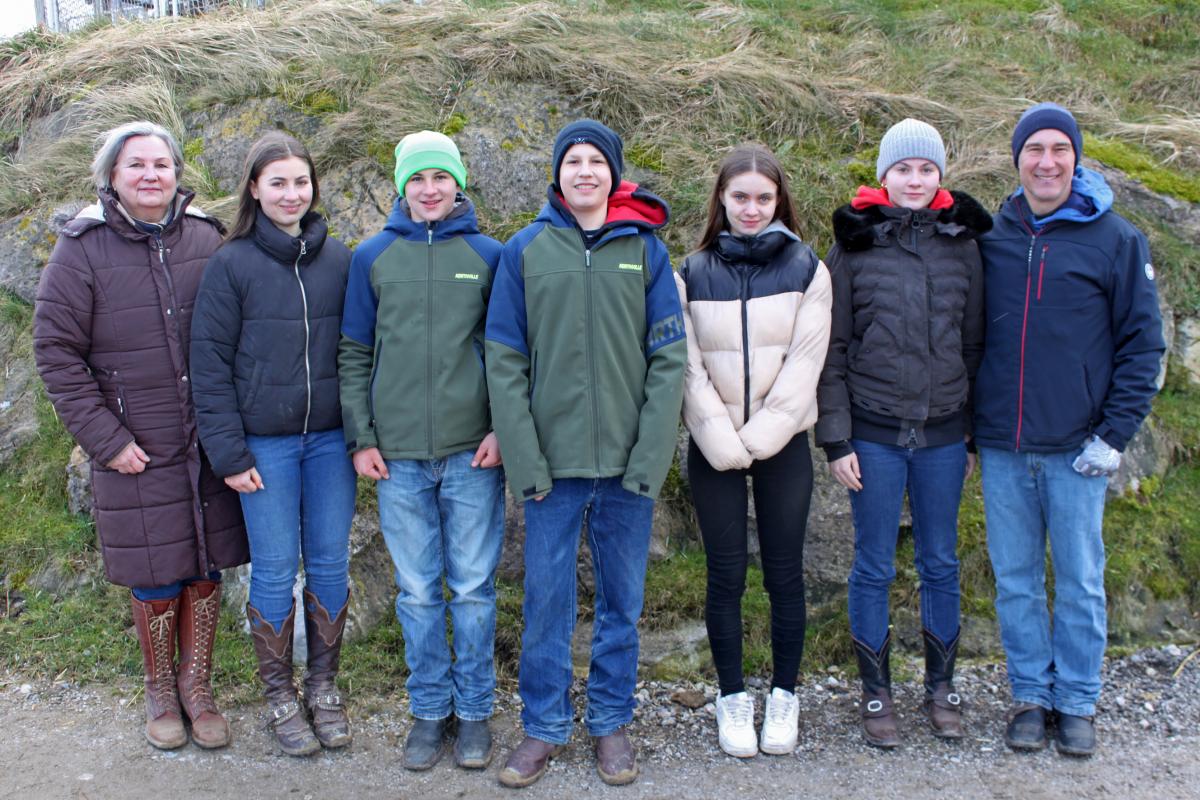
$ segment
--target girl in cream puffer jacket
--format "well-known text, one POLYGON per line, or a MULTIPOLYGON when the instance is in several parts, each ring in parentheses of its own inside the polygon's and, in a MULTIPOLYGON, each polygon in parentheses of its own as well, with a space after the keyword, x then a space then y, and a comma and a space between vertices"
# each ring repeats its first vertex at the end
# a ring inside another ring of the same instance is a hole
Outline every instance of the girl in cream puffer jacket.
POLYGON ((686 259, 676 278, 684 310, 688 350, 683 416, 690 435, 688 474, 706 552, 708 571, 706 622, 721 691, 717 711, 720 747, 732 756, 747 757, 759 752, 790 753, 796 744, 798 704, 793 692, 805 635, 803 546, 812 487, 812 467, 806 432, 817 418, 816 389, 829 339, 831 311, 830 276, 825 266, 795 233, 795 213, 782 166, 770 152, 754 145, 735 149, 721 165, 709 204, 708 224, 697 251, 686 259), (743 686, 740 599, 744 591, 747 560, 747 476, 752 478, 765 585, 771 600, 773 675, 760 744, 753 728, 753 701, 743 686))

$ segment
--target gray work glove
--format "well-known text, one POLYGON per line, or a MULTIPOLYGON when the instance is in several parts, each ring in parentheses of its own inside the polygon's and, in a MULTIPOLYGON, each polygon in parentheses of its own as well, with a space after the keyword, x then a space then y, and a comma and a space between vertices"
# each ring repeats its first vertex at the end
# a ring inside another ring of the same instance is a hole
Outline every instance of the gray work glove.
POLYGON ((1094 434, 1072 465, 1075 470, 1081 474, 1090 477, 1107 476, 1116 472, 1120 465, 1121 453, 1094 434))

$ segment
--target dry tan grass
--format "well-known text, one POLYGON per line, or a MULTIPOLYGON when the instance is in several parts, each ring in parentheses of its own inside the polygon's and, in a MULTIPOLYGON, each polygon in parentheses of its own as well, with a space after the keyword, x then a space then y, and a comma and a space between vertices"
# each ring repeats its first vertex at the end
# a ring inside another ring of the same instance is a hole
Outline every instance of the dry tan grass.
MULTIPOLYGON (((918 17, 877 18, 865 3, 825 13, 811 31, 771 31, 746 7, 713 0, 688 11, 652 10, 615 15, 601 5, 552 2, 481 8, 457 1, 377 4, 368 0, 282 0, 263 12, 229 11, 199 19, 121 25, 64 41, 61 46, 30 53, 0 69, 0 130, 23 131, 48 112, 83 114, 89 135, 134 114, 179 126, 185 109, 252 96, 274 94, 305 111, 319 104, 323 125, 311 147, 319 161, 385 160, 391 143, 415 127, 439 128, 449 118, 464 87, 480 81, 546 84, 571 100, 572 110, 605 119, 639 147, 661 153, 666 185, 684 195, 683 218, 697 214, 697 177, 707 175, 723 149, 750 138, 778 147, 790 142, 821 142, 831 162, 810 167, 797 157, 790 162, 822 191, 847 192, 851 179, 831 168, 838 156, 871 148, 884 127, 907 115, 936 124, 958 154, 958 177, 979 191, 997 193, 1013 176, 996 167, 1014 119, 1031 101, 1052 98, 1072 106, 1093 132, 1139 139, 1176 164, 1194 166, 1197 140, 1194 118, 1182 114, 1134 127, 1103 83, 1080 80, 1068 66, 1044 71, 1008 63, 984 64, 980 51, 1005 43, 1003 32, 968 25, 943 8, 918 17), (915 48, 946 51, 946 60, 910 79, 898 80, 915 48), (151 92, 139 110, 133 85, 151 92)), ((0 166, 0 210, 60 194, 55 188, 75 187, 85 167, 82 129, 49 146, 55 156, 31 161, 27 152, 0 166)), ((1025 35, 1048 53, 1073 53, 1078 27, 1057 3, 1048 3, 1025 35)), ((825 216, 838 197, 804 201, 825 216)))

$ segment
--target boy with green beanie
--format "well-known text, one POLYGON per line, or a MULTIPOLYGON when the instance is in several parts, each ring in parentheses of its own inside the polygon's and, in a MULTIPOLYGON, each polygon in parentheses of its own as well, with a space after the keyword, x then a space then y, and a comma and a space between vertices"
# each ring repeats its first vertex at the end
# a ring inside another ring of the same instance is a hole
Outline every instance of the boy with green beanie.
POLYGON ((396 612, 403 630, 411 711, 415 719, 405 744, 404 767, 415 771, 431 768, 443 755, 452 714, 457 719, 456 764, 481 769, 491 761, 492 741, 488 726, 494 695, 495 572, 503 540, 503 470, 495 435, 491 431, 483 347, 485 316, 501 245, 479 233, 473 204, 462 194, 468 175, 455 143, 440 133, 423 131, 407 136, 397 145, 395 179, 399 195, 384 230, 361 244, 353 254, 343 316, 339 372, 345 435, 357 474, 377 481, 381 529, 395 567, 397 587, 396 612), (447 643, 443 579, 450 592, 454 661, 447 643))

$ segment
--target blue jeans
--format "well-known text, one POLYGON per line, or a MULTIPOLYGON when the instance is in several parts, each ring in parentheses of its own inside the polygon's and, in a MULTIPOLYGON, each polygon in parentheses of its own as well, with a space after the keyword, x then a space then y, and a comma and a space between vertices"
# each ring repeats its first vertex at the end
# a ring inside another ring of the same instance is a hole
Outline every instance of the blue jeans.
POLYGON ((959 564, 956 553, 958 512, 966 465, 966 451, 963 443, 914 449, 853 439, 861 473, 862 490, 849 492, 855 527, 855 556, 849 580, 848 605, 852 637, 878 653, 887 637, 889 614, 889 589, 895 577, 895 556, 903 499, 907 490, 911 512, 916 566, 920 581, 920 608, 923 627, 948 646, 958 635, 960 616, 959 564))
POLYGON ((246 435, 246 443, 253 456, 264 487, 256 492, 239 494, 252 558, 249 603, 277 630, 293 608, 293 585, 303 556, 306 587, 333 617, 344 607, 348 592, 349 533, 355 507, 356 475, 346 451, 341 428, 312 433, 271 436, 246 435))
POLYGON ((377 482, 381 527, 394 567, 398 593, 395 606, 404 637, 411 713, 418 719, 439 720, 453 714, 469 722, 486 719, 491 715, 495 689, 494 648, 496 616, 494 579, 504 536, 503 470, 471 466, 474 448, 433 460, 387 460, 389 479, 377 482), (446 637, 446 605, 442 576, 450 593, 449 608, 453 631, 454 662, 446 637))
POLYGON ((620 477, 599 479, 557 479, 544 501, 525 501, 525 571, 524 626, 518 685, 523 702, 522 719, 526 734, 550 743, 566 744, 574 726, 570 692, 573 674, 570 647, 576 619, 576 564, 581 528, 585 520, 595 575, 596 591, 585 725, 590 736, 606 736, 632 721, 638 661, 637 621, 641 613, 654 501, 623 489, 620 477))
POLYGON ((1100 674, 1107 633, 1102 526, 1107 478, 1082 476, 1070 466, 1079 451, 1064 453, 1031 453, 981 447, 983 488, 989 552, 996 580, 996 608, 1013 699, 1074 715, 1093 716, 1101 685, 1100 674), (1047 536, 1054 570, 1053 626, 1048 612, 1045 569, 1047 536))

